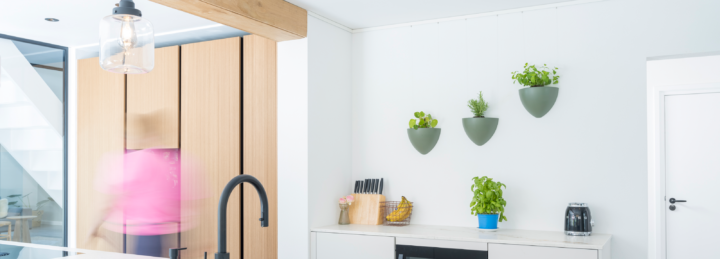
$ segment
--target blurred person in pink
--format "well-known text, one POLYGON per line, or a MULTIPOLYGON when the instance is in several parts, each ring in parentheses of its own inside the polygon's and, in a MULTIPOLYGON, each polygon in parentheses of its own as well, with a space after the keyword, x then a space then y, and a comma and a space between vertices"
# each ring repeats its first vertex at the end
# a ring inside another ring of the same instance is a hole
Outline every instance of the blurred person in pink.
MULTIPOLYGON (((103 238, 101 227, 113 232, 127 235, 127 253, 150 256, 167 257, 168 248, 179 247, 178 233, 192 227, 192 208, 182 204, 182 199, 202 199, 201 195, 190 194, 181 190, 181 180, 198 181, 192 177, 193 170, 184 170, 181 178, 181 156, 179 149, 147 148, 140 150, 127 150, 124 156, 120 157, 107 156, 103 161, 95 181, 95 189, 105 195, 104 201, 100 202, 100 215, 90 234, 103 238)), ((155 130, 150 125, 159 113, 132 116, 138 120, 132 124, 140 128, 128 129, 128 138, 133 138, 147 146, 164 146, 155 130)), ((183 158, 184 168, 191 168, 189 158, 183 158)))

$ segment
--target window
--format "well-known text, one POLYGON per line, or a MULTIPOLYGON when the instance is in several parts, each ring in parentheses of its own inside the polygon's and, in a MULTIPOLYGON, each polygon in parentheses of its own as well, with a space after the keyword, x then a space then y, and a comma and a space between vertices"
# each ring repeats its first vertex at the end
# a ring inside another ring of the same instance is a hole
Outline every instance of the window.
POLYGON ((67 246, 67 93, 67 48, 0 34, 0 240, 5 240, 10 226, 12 230, 12 241, 57 246, 67 246))

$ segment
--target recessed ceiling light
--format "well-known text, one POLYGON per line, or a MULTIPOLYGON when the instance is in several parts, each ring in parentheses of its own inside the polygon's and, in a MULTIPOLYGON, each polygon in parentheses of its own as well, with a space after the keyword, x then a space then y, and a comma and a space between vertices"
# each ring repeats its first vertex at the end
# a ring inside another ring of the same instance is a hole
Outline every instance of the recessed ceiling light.
POLYGON ((53 18, 45 18, 46 21, 53 22, 59 22, 59 19, 53 18))

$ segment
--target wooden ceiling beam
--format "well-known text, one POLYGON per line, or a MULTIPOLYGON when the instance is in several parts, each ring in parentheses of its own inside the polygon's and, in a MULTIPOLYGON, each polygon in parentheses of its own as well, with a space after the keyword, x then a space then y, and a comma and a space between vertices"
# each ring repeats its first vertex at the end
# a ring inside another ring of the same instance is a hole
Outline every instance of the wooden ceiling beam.
POLYGON ((216 22, 256 35, 271 39, 277 42, 305 38, 307 35, 307 11, 304 9, 282 0, 151 0, 151 1, 185 12, 216 22))

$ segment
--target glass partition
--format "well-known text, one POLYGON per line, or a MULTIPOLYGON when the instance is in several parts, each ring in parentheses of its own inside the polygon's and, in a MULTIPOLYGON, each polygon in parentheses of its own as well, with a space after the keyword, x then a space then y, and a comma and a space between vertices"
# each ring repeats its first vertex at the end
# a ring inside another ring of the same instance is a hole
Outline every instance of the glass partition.
POLYGON ((66 123, 67 48, 18 38, 0 34, 0 240, 58 246, 67 246, 67 208, 66 123))

